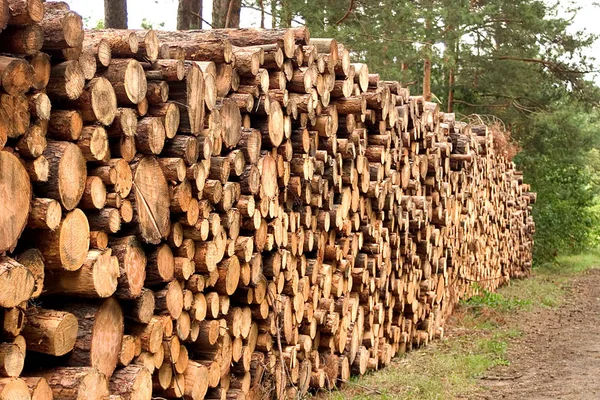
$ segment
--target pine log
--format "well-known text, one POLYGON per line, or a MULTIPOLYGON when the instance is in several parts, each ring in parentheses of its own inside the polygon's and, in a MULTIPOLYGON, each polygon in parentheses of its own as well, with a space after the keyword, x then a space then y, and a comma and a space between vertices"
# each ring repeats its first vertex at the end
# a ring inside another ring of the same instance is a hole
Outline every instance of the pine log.
POLYGON ((22 332, 28 344, 28 350, 56 356, 61 356, 73 350, 77 338, 78 324, 77 318, 72 314, 67 312, 43 309, 38 307, 33 307, 26 310, 27 321, 22 332))
POLYGON ((31 186, 27 172, 17 157, 10 153, 5 151, 0 151, 0 170, 3 172, 0 175, 0 193, 4 194, 0 199, 0 207, 3 211, 0 214, 0 252, 13 250, 27 222, 30 209, 31 193, 31 186))

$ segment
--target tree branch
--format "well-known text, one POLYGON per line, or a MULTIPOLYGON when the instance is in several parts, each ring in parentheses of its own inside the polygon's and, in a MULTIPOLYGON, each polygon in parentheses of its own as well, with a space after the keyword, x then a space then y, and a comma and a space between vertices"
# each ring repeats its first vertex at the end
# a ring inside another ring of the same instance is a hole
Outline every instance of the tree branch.
POLYGON ((229 28, 229 24, 232 10, 233 6, 233 1, 235 0, 229 0, 228 9, 224 26, 225 28, 229 28))
POLYGON ((510 106, 511 104, 510 102, 505 104, 475 104, 464 101, 455 99, 453 102, 459 104, 463 104, 472 107, 479 107, 500 108, 506 108, 510 106))
POLYGON ((349 6, 348 9, 342 18, 336 22, 336 26, 337 25, 341 24, 344 20, 346 20, 353 10, 354 6, 355 0, 350 0, 349 6))

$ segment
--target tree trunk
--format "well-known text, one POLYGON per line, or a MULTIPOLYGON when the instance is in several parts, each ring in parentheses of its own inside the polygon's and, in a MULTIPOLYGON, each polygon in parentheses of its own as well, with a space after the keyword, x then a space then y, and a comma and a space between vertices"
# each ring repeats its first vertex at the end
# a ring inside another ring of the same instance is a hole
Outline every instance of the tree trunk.
POLYGON ((105 19, 104 26, 106 28, 127 29, 127 4, 126 0, 104 0, 105 19))
POLYGON ((192 0, 179 0, 177 14, 177 30, 186 30, 190 29, 190 23, 191 15, 190 13, 192 0))
POLYGON ((240 23, 241 0, 213 0, 213 28, 238 28, 240 23))
POLYGON ((203 2, 203 0, 191 0, 192 4, 191 3, 190 24, 190 29, 202 29, 203 2))

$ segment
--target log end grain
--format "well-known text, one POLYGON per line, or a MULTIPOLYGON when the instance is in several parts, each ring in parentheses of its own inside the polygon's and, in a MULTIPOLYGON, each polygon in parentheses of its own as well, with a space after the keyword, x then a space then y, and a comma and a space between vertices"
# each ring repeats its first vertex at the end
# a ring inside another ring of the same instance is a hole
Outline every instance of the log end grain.
POLYGON ((27 222, 28 216, 30 210, 31 188, 27 171, 17 157, 10 153, 5 151, 0 151, 0 187, 0 210, 0 252, 13 249, 27 222))

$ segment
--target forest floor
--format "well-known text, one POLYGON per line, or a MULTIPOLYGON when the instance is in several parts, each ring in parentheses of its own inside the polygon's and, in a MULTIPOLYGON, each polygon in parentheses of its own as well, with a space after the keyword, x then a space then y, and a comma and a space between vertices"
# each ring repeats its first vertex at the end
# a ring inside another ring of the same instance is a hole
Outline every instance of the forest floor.
POLYGON ((445 338, 426 347, 397 358, 386 368, 359 378, 353 378, 341 390, 317 396, 328 400, 363 399, 487 399, 600 399, 600 281, 600 250, 583 255, 560 258, 557 263, 535 270, 530 279, 515 281, 493 293, 486 293, 460 305, 446 326, 445 338))

